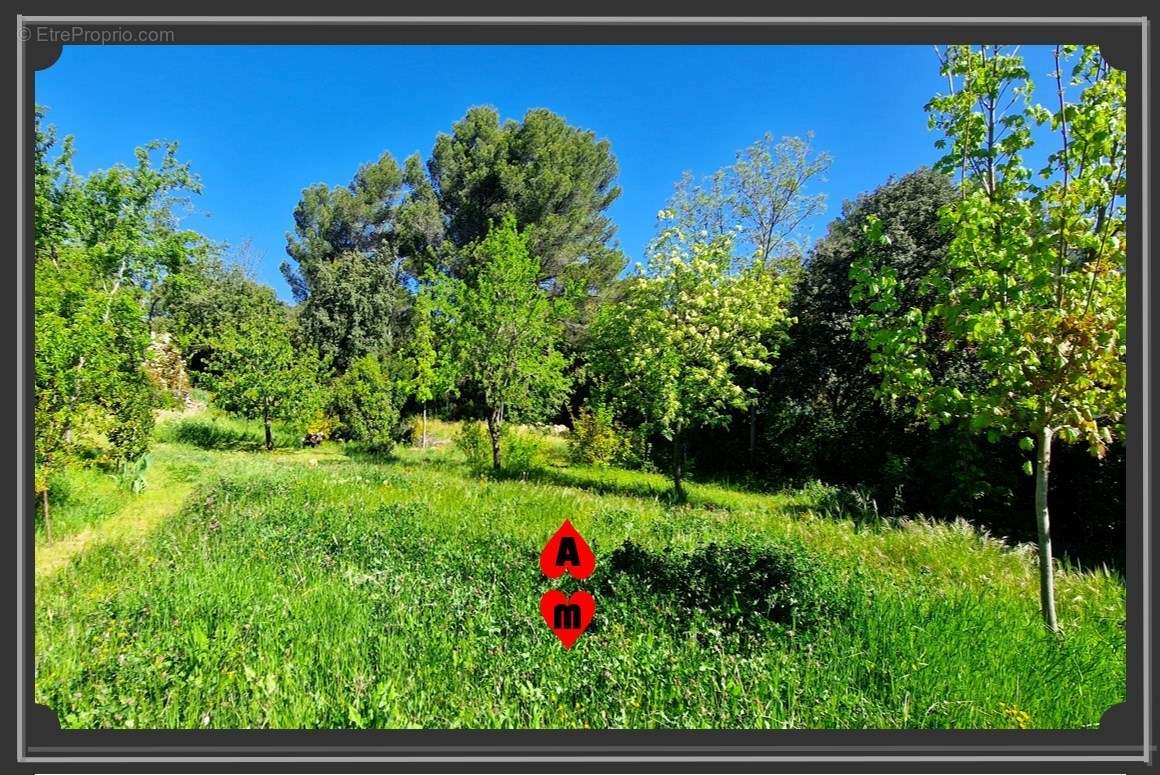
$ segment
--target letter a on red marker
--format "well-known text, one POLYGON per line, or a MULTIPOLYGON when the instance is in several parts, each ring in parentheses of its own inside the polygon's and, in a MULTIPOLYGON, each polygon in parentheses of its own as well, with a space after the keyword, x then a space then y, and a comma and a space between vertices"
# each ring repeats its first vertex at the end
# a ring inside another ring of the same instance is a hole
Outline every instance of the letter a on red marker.
POLYGON ((566 572, 578 579, 584 579, 591 575, 595 567, 595 558, 589 546, 567 519, 550 539, 545 546, 540 556, 540 565, 543 572, 548 578, 557 578, 566 572))

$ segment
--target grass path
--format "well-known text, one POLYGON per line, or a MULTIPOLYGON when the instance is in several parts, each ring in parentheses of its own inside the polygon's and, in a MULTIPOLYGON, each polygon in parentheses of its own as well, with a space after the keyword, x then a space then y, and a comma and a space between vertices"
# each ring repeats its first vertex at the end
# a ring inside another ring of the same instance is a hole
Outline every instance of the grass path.
POLYGON ((102 543, 143 541, 162 520, 177 512, 196 485, 192 482, 175 481, 173 477, 163 473, 159 476, 152 477, 148 487, 140 494, 131 498, 111 517, 50 542, 38 539, 35 551, 36 581, 49 578, 89 546, 102 543))

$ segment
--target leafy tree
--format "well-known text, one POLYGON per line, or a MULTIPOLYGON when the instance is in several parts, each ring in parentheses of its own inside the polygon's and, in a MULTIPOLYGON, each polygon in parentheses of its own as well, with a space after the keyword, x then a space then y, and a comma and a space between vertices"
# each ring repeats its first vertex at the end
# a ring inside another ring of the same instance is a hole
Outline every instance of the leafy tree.
POLYGON ((828 153, 813 153, 811 132, 805 138, 785 137, 776 142, 769 132, 737 154, 734 163, 699 181, 688 171, 681 177, 667 206, 676 225, 689 235, 703 232, 709 238, 728 233, 735 233, 734 248, 746 259, 754 256, 769 259, 800 256, 805 251, 804 236, 800 233, 803 223, 825 209, 825 194, 809 191, 814 184, 821 182, 832 161, 828 153))
POLYGON ((540 264, 529 250, 529 236, 517 229, 514 216, 508 215, 490 231, 478 248, 478 270, 469 282, 445 275, 432 277, 431 291, 434 308, 445 344, 441 357, 444 368, 455 369, 455 383, 479 396, 484 406, 491 445, 493 469, 501 468, 500 440, 504 421, 514 417, 535 422, 562 405, 570 383, 565 371, 568 363, 558 348, 562 335, 563 321, 572 309, 566 296, 553 297, 538 283, 540 264))
MULTIPOLYGON (((776 142, 769 132, 737 154, 734 163, 699 181, 688 171, 681 177, 666 208, 676 226, 686 234, 700 234, 706 240, 725 234, 731 234, 738 267, 749 266, 755 258, 761 259, 767 267, 794 275, 806 242, 801 230, 804 222, 825 209, 825 194, 812 192, 811 188, 822 180, 831 163, 831 157, 824 152, 815 154, 811 147, 812 133, 803 138, 788 136, 776 142)), ((757 440, 758 399, 766 387, 766 372, 749 372, 738 375, 752 399, 747 406, 749 422, 748 451, 750 466, 754 466, 757 440)))
POLYGON ((34 361, 36 410, 34 428, 36 483, 41 496, 46 534, 51 532, 47 486, 50 475, 70 461, 85 457, 114 464, 142 456, 147 447, 156 397, 144 368, 149 336, 143 300, 160 278, 181 268, 204 249, 204 239, 181 227, 175 210, 186 194, 199 191, 199 184, 185 163, 178 161, 174 144, 152 143, 136 150, 134 167, 118 165, 82 178, 71 169, 72 143, 67 137, 55 158, 55 132, 42 126, 43 110, 36 111, 34 300, 36 320, 34 361))
POLYGON ((364 443, 371 449, 381 452, 389 452, 394 442, 394 434, 398 424, 399 413, 394 393, 394 385, 382 368, 382 364, 378 357, 373 355, 364 355, 353 362, 348 370, 337 378, 331 387, 329 400, 330 412, 339 421, 334 433, 341 438, 364 443))
POLYGON ((398 209, 405 192, 403 171, 389 154, 383 154, 378 161, 361 167, 349 185, 332 188, 322 183, 306 188, 294 213, 295 231, 287 236, 287 251, 294 263, 284 262, 281 269, 300 305, 299 319, 303 334, 340 372, 361 355, 384 352, 400 337, 408 298, 403 281, 405 274, 396 232, 398 209))
POLYGON ((445 394, 451 387, 447 382, 445 368, 440 368, 433 317, 434 305, 429 290, 419 289, 412 310, 412 326, 407 351, 407 361, 408 375, 405 380, 405 391, 421 405, 422 421, 420 445, 425 449, 428 445, 427 418, 428 404, 439 395, 445 394))
POLYGON ((689 244, 677 227, 664 232, 653 247, 647 271, 640 271, 627 282, 619 302, 602 308, 592 325, 593 350, 589 358, 599 392, 621 409, 639 412, 649 426, 673 444, 672 475, 676 499, 683 500, 687 433, 696 427, 728 425, 731 411, 746 407, 752 399, 750 391, 738 383, 736 373, 743 368, 759 372, 769 370, 788 321, 785 310, 790 288, 786 278, 760 258, 741 273, 731 271, 733 252, 729 234, 689 244))
POLYGON ((621 193, 614 183, 618 170, 608 142, 566 123, 563 118, 545 109, 530 110, 521 121, 501 122, 498 113, 491 107, 476 107, 455 123, 450 134, 439 134, 424 173, 417 156, 407 161, 407 177, 412 192, 400 214, 400 233, 416 263, 417 274, 432 266, 463 281, 473 277, 488 254, 470 249, 488 236, 491 224, 513 215, 526 237, 530 253, 541 261, 536 277, 557 294, 566 286, 585 289, 591 297, 608 285, 624 266, 623 254, 610 243, 616 228, 605 212, 621 193))
POLYGON ((277 299, 274 290, 255 281, 245 267, 235 262, 228 263, 214 252, 197 259, 180 272, 167 276, 160 285, 152 301, 157 325, 167 331, 195 377, 203 372, 212 354, 212 343, 238 320, 264 313, 277 305, 277 299))
MULTIPOLYGON (((918 509, 928 514, 957 488, 950 475, 963 473, 976 456, 953 439, 921 428, 911 413, 885 406, 875 393, 881 379, 871 372, 870 349, 850 335, 860 308, 850 302, 850 266, 862 250, 864 225, 868 216, 876 213, 891 238, 890 246, 879 251, 876 259, 897 272, 905 306, 930 304, 916 291, 918 281, 943 259, 950 236, 940 224, 939 209, 954 200, 956 190, 944 173, 922 168, 843 204, 842 215, 829 225, 827 233, 812 248, 788 308, 794 322, 763 400, 765 426, 761 458, 779 474, 799 481, 814 478, 851 487, 869 487, 879 502, 894 498, 899 488, 912 482, 922 484, 918 509)), ((961 352, 953 354, 959 368, 969 368, 961 352)), ((937 344, 929 345, 937 356, 937 344)))
POLYGON ((316 353, 295 345, 289 320, 282 308, 272 308, 265 314, 252 315, 235 322, 213 344, 213 353, 208 364, 209 385, 214 392, 213 400, 222 408, 250 419, 262 419, 264 427, 266 449, 273 450, 272 424, 273 420, 300 421, 307 419, 319 403, 318 384, 320 364, 316 353))
POLYGON ((1120 430, 1125 404, 1125 252, 1124 229, 1125 107, 1124 74, 1109 67, 1095 47, 1057 47, 1056 110, 1030 105, 1032 83, 1021 58, 996 46, 948 48, 942 68, 955 90, 935 97, 928 106, 932 124, 945 132, 950 147, 939 168, 962 176, 961 197, 943 211, 953 235, 945 258, 920 284, 933 303, 926 309, 901 305, 898 272, 876 261, 877 250, 889 239, 877 218, 868 218, 866 255, 853 266, 852 300, 865 308, 854 329, 867 343, 887 401, 907 397, 934 428, 961 419, 995 439, 1004 434, 1024 434, 1020 447, 1036 454, 1036 462, 1026 461, 1025 472, 1035 474, 1041 609, 1047 627, 1057 630, 1047 492, 1053 439, 1086 442, 1092 455, 1101 456, 1120 430), (1033 145, 1031 121, 1047 123, 1061 138, 1036 184, 1021 156, 1033 145), (983 379, 965 380, 953 373, 939 375, 931 352, 967 350, 983 379), (1064 61, 1073 61, 1070 76, 1064 75, 1064 61))

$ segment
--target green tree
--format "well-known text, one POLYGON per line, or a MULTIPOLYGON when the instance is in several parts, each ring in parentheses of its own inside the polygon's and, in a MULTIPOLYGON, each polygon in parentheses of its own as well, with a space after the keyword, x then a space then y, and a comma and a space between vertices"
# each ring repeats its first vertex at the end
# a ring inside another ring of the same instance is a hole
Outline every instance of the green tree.
POLYGON ((245 317, 226 329, 213 344, 213 353, 208 364, 209 385, 214 392, 213 400, 221 408, 250 419, 262 419, 264 427, 266 450, 273 450, 272 424, 273 420, 303 421, 317 408, 319 400, 318 381, 321 365, 316 354, 294 343, 291 326, 284 309, 276 306, 265 313, 245 317))
POLYGON ((608 142, 568 124, 563 118, 546 109, 529 110, 522 121, 501 122, 498 113, 491 107, 475 107, 436 141, 425 171, 417 156, 407 161, 407 175, 411 193, 400 214, 400 238, 408 243, 407 254, 414 256, 418 275, 430 266, 459 279, 470 280, 488 254, 471 249, 486 238, 492 225, 512 214, 526 236, 530 253, 539 259, 538 279, 555 294, 565 287, 585 290, 590 298, 609 285, 625 265, 623 254, 611 243, 616 229, 606 212, 619 195, 617 163, 608 142))
POLYGON ((644 417, 647 425, 673 443, 671 474, 676 498, 683 502, 687 434, 692 428, 728 425, 732 411, 749 406, 752 389, 738 384, 738 370, 769 371, 788 322, 785 307, 789 297, 789 281, 761 258, 741 272, 732 272, 733 254, 731 235, 689 242, 678 227, 664 231, 653 246, 648 267, 628 280, 617 303, 602 307, 592 325, 590 364, 597 382, 597 392, 622 410, 631 409, 644 417))
POLYGON ((400 256, 396 220, 405 192, 403 171, 389 154, 384 153, 378 161, 360 167, 350 184, 332 188, 322 183, 306 188, 294 212, 295 230, 287 236, 287 252, 294 263, 284 262, 281 269, 300 307, 299 319, 303 335, 341 372, 362 354, 387 352, 402 334, 408 300, 405 285, 405 264, 400 256))
POLYGON ((340 438, 364 443, 368 448, 378 452, 389 452, 393 446, 395 433, 399 418, 394 385, 383 369, 380 359, 373 355, 365 355, 353 361, 348 370, 337 378, 330 388, 329 405, 331 414, 337 419, 338 423, 335 433, 340 438))
POLYGON ((571 382, 566 374, 567 361, 559 349, 564 319, 572 311, 567 296, 552 296, 538 283, 540 264, 529 251, 529 237, 517 229, 514 216, 508 215, 490 231, 478 248, 478 270, 469 282, 445 275, 433 277, 430 291, 445 346, 440 358, 445 369, 453 369, 455 383, 477 394, 483 402, 491 444, 493 469, 501 468, 501 435, 505 420, 513 418, 535 421, 561 406, 571 382))
POLYGON ((434 307, 430 292, 422 288, 417 294, 412 309, 412 325, 407 351, 407 365, 409 372, 405 382, 405 390, 421 405, 422 423, 420 445, 424 448, 428 447, 427 416, 429 402, 448 391, 448 386, 439 362, 433 317, 434 307))
POLYGON ((776 142, 769 132, 737 153, 734 163, 699 181, 687 171, 678 182, 666 208, 673 213, 673 222, 687 234, 703 233, 706 239, 729 233, 734 234, 733 247, 744 263, 755 256, 770 260, 776 258, 798 258, 805 250, 804 222, 825 210, 825 194, 811 190, 820 182, 833 161, 828 153, 812 151, 812 132, 805 137, 785 137, 776 142))
POLYGON ((932 125, 943 130, 950 145, 939 167, 961 175, 961 196, 942 213, 953 235, 945 257, 919 284, 932 303, 927 307, 903 307, 898 272, 876 260, 880 246, 889 239, 877 218, 868 219, 865 255, 852 267, 852 300, 864 307, 854 331, 871 347, 873 368, 882 378, 881 393, 889 402, 906 396, 933 427, 961 420, 996 440, 1003 434, 1022 435, 1021 447, 1037 457, 1025 462, 1025 472, 1035 474, 1041 610, 1047 627, 1057 630, 1048 495, 1052 440, 1085 441, 1092 454, 1100 457, 1120 430, 1125 404, 1125 270, 1124 191, 1126 122, 1124 74, 1109 67, 1095 47, 1057 47, 1056 108, 1030 104, 1033 84, 1019 55, 993 46, 948 48, 941 67, 952 88, 928 104, 932 125), (1033 145, 1032 121, 1048 124, 1060 140, 1036 184, 1021 156, 1033 145), (982 379, 963 380, 955 373, 938 374, 932 351, 967 350, 982 379))
MULTIPOLYGON (((804 222, 825 210, 825 194, 812 190, 823 178, 831 163, 831 157, 823 152, 815 153, 812 148, 812 132, 805 137, 785 137, 776 142, 769 132, 737 153, 734 163, 699 181, 687 171, 678 182, 667 206, 675 225, 688 235, 700 235, 705 242, 720 235, 731 234, 736 266, 749 267, 755 258, 762 260, 768 268, 795 275, 807 242, 802 231, 804 222)), ((750 467, 755 464, 758 429, 758 400, 767 387, 768 374, 749 371, 739 376, 751 398, 748 407, 748 451, 750 467)))
POLYGON ((34 170, 35 275, 34 302, 36 319, 34 353, 35 403, 34 433, 36 484, 41 497, 46 534, 51 534, 47 485, 49 477, 67 463, 82 457, 119 464, 144 454, 152 427, 156 398, 144 366, 149 337, 144 300, 161 277, 179 270, 204 249, 204 239, 180 227, 176 209, 186 195, 201 190, 188 166, 178 160, 174 144, 152 143, 136 150, 134 167, 118 165, 82 178, 71 168, 72 142, 68 137, 55 157, 55 133, 42 125, 43 110, 37 110, 34 170))
POLYGON ((180 272, 168 275, 159 286, 151 302, 155 317, 155 325, 168 331, 190 370, 197 376, 201 374, 212 354, 212 343, 238 320, 262 313, 276 305, 277 297, 272 289, 255 281, 246 267, 235 261, 228 262, 215 252, 198 258, 180 272))

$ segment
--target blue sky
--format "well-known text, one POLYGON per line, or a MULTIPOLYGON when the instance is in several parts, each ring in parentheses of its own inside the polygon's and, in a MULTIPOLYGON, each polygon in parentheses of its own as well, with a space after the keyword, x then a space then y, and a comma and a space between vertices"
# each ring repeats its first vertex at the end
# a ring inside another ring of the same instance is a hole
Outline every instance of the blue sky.
MULTIPOLYGON (((175 140, 205 186, 185 224, 216 240, 237 245, 248 239, 259 256, 256 277, 290 298, 277 266, 285 259, 285 239, 301 190, 316 182, 347 184, 358 166, 388 150, 400 160, 416 150, 427 156, 439 131, 447 131, 469 106, 491 104, 506 118, 521 118, 529 108, 546 107, 610 142, 619 163, 622 195, 610 212, 630 263, 639 260, 655 228, 655 217, 684 169, 703 175, 731 162, 736 152, 769 130, 779 137, 815 132, 815 148, 831 153, 834 162, 822 188, 830 199, 826 213, 810 224, 812 237, 821 236, 843 201, 938 158, 922 106, 945 85, 930 46, 415 46, 67 46, 55 66, 37 74, 36 98, 61 133, 76 135, 76 168, 82 173, 131 160, 133 148, 152 139, 175 140)), ((1025 52, 1036 79, 1053 69, 1045 49, 1025 52)))

